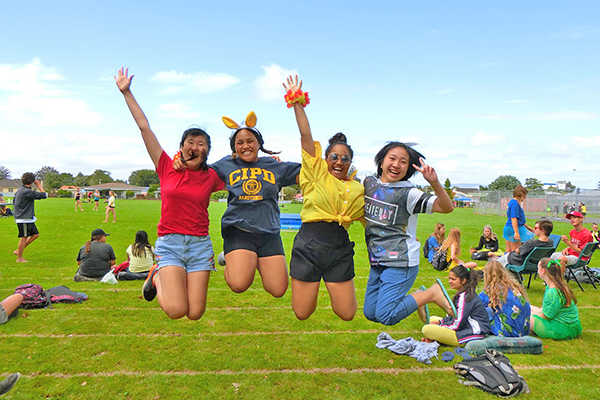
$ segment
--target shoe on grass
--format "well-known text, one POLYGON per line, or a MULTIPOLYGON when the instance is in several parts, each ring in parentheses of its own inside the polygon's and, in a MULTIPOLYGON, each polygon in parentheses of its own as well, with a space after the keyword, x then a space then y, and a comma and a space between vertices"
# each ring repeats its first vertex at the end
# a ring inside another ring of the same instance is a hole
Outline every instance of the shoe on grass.
POLYGON ((217 258, 217 261, 220 266, 225 266, 226 264, 224 252, 220 252, 217 258))
POLYGON ((8 376, 4 381, 0 382, 0 395, 2 395, 10 391, 19 379, 20 375, 20 373, 13 373, 8 376))
POLYGON ((152 301, 156 297, 157 293, 156 287, 153 282, 153 278, 158 271, 158 267, 155 263, 150 270, 146 279, 143 285, 142 291, 144 299, 148 301, 152 301))

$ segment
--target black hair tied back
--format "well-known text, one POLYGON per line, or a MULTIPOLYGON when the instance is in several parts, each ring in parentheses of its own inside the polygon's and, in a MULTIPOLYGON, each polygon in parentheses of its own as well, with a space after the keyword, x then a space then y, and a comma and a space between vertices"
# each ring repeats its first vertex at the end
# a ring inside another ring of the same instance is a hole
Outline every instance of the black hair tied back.
POLYGON ((327 157, 331 151, 334 146, 338 144, 342 144, 346 146, 347 147, 350 154, 350 157, 353 158, 353 152, 352 148, 348 145, 346 136, 341 132, 339 132, 332 136, 329 140, 329 145, 326 150, 325 153, 325 157, 327 157))

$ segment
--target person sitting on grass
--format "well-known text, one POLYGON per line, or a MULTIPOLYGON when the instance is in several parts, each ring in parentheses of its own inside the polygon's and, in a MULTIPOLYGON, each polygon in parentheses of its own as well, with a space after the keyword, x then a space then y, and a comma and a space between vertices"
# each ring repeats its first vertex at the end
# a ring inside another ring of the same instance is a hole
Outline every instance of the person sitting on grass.
POLYGON ((450 288, 457 290, 453 300, 456 310, 456 315, 443 318, 432 316, 427 324, 422 327, 425 342, 437 341, 446 345, 455 346, 466 343, 470 341, 484 338, 490 331, 489 317, 487 311, 476 292, 477 284, 481 273, 470 269, 462 265, 458 265, 450 270, 448 277, 450 288))
POLYGON ((147 231, 141 230, 136 233, 134 244, 130 245, 126 250, 128 261, 128 265, 125 270, 119 272, 117 276, 118 280, 145 280, 147 277, 150 270, 154 264, 154 247, 149 243, 147 231))
POLYGON ((558 260, 553 260, 549 258, 543 258, 538 264, 538 275, 545 282, 546 286, 543 298, 543 303, 541 308, 531 306, 531 317, 530 322, 533 333, 542 338, 551 338, 556 340, 571 339, 578 337, 582 331, 582 327, 580 321, 576 298, 574 294, 563 278, 562 266, 558 260))
POLYGON ((446 257, 449 264, 447 269, 451 269, 459 265, 463 265, 465 267, 471 269, 477 268, 477 263, 473 261, 468 262, 464 262, 459 258, 461 253, 461 246, 460 242, 461 238, 461 233, 459 228, 452 228, 449 233, 448 238, 444 242, 439 250, 446 251, 447 256, 446 257))
POLYGON ((484 278, 484 287, 479 297, 486 308, 490 319, 490 327, 492 335, 508 337, 519 337, 529 335, 531 309, 525 289, 514 278, 498 261, 488 261, 483 270, 484 278))
POLYGON ((445 225, 442 223, 437 223, 435 227, 434 231, 427 240, 429 248, 428 255, 428 259, 430 263, 431 263, 435 254, 439 249, 441 245, 445 239, 445 225))
MULTIPOLYGON (((561 236, 561 241, 568 246, 561 252, 556 252, 551 255, 551 259, 559 260, 564 274, 566 266, 574 265, 576 263, 581 252, 588 243, 594 241, 591 232, 583 226, 584 217, 583 214, 577 211, 574 211, 568 214, 564 217, 569 220, 573 228, 570 232, 568 238, 565 234, 561 236)), ((583 260, 587 261, 588 257, 583 260)))
POLYGON ((554 243, 549 237, 553 230, 553 223, 546 219, 541 219, 536 222, 534 226, 534 231, 537 235, 538 239, 535 238, 528 240, 519 247, 515 251, 505 254, 496 261, 500 262, 504 267, 508 264, 518 266, 522 265, 527 255, 536 247, 553 247, 554 243))
POLYGON ((79 267, 73 279, 75 282, 90 281, 100 281, 104 275, 110 271, 115 264, 116 257, 112 246, 106 243, 106 237, 110 235, 101 229, 94 229, 91 234, 91 240, 85 243, 78 252, 77 261, 79 267))
POLYGON ((492 230, 491 225, 485 225, 483 229, 483 233, 479 240, 479 244, 475 247, 470 247, 471 257, 474 260, 487 260, 500 255, 501 257, 502 253, 499 249, 498 237, 492 230))

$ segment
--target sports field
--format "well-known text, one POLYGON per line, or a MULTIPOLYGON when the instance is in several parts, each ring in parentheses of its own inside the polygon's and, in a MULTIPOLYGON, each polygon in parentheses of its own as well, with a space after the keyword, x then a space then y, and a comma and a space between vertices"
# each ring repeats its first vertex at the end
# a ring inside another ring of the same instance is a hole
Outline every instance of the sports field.
MULTIPOLYGON (((392 328, 373 323, 362 317, 362 303, 369 270, 362 226, 353 224, 350 237, 356 242, 356 284, 359 310, 353 322, 342 322, 331 312, 327 293, 322 287, 317 311, 308 321, 297 321, 290 307, 291 292, 276 300, 263 291, 258 275, 250 290, 242 294, 234 294, 225 285, 221 267, 210 279, 207 312, 200 321, 169 320, 156 302, 146 302, 141 296, 141 282, 123 282, 113 285, 90 282, 74 283, 77 250, 88 240, 92 230, 101 226, 109 235, 107 242, 114 247, 118 263, 126 259, 125 249, 132 243, 137 230, 146 229, 154 243, 160 211, 159 201, 123 200, 117 201, 117 223, 102 223, 104 212, 92 212, 92 204, 84 204, 85 212, 74 212, 74 201, 70 199, 49 199, 36 202, 37 225, 42 236, 25 251, 26 264, 14 263, 18 232, 13 218, 0 219, 0 298, 7 297, 19 284, 36 283, 46 288, 61 284, 88 294, 89 300, 82 304, 57 304, 53 309, 21 310, 19 317, 0 327, 0 373, 20 372, 24 376, 4 399, 323 399, 491 399, 490 395, 459 384, 449 364, 437 359, 429 366, 375 347, 377 335, 385 331, 397 340, 406 337, 421 338, 421 322, 415 314, 392 328)), ((544 339, 544 355, 508 355, 516 368, 525 378, 533 392, 524 399, 600 399, 600 292, 587 285, 583 294, 573 281, 570 285, 577 297, 584 332, 579 339, 562 342, 544 339)), ((490 224, 496 233, 500 233, 506 217, 476 215, 470 210, 457 209, 450 215, 420 216, 418 236, 422 243, 438 221, 462 230, 463 260, 470 246, 477 245, 483 225, 490 224)), ((221 251, 220 217, 224 210, 225 203, 210 203, 211 235, 217 253, 221 251)), ((437 272, 423 260, 416 285, 432 285, 437 277, 446 280, 447 272, 437 272)), ((533 304, 540 306, 543 292, 542 281, 532 281, 529 297, 533 304)), ((295 232, 281 232, 288 258, 295 232)), ((561 222, 555 224, 555 233, 567 234, 571 225, 561 222)), ((281 212, 299 212, 300 206, 288 205, 281 212)), ((591 266, 600 266, 598 253, 591 266)), ((442 345, 440 352, 451 349, 442 345)), ((442 311, 432 307, 434 314, 442 311)))

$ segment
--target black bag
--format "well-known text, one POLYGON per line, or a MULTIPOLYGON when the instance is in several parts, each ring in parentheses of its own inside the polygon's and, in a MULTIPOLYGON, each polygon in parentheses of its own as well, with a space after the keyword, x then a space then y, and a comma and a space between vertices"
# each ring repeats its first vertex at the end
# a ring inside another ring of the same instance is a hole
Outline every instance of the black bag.
POLYGON ((489 251, 485 250, 487 251, 481 251, 472 253, 471 258, 472 260, 479 261, 486 261, 488 260, 488 256, 487 255, 489 251))
POLYGON ((496 350, 488 349, 484 355, 469 359, 465 359, 461 362, 455 364, 453 367, 457 375, 462 378, 459 382, 468 386, 474 386, 486 392, 505 398, 515 397, 521 393, 529 393, 530 391, 523 377, 517 373, 506 356, 496 350))
POLYGON ((430 250, 429 238, 428 238, 423 245, 422 249, 424 258, 427 259, 428 259, 428 255, 430 250))
POLYGON ((443 250, 439 249, 434 255, 431 263, 435 270, 442 271, 448 268, 449 263, 447 260, 447 250, 443 250))

